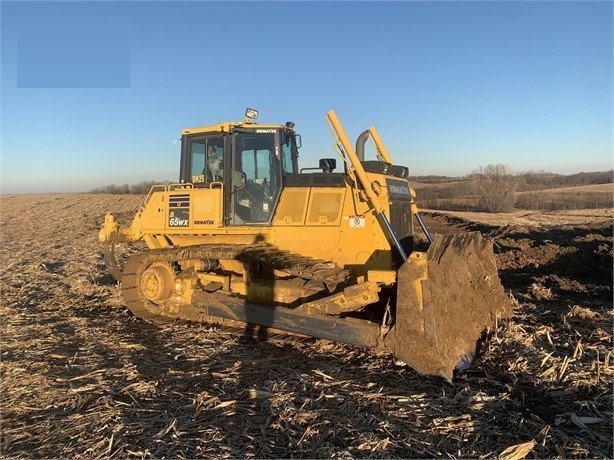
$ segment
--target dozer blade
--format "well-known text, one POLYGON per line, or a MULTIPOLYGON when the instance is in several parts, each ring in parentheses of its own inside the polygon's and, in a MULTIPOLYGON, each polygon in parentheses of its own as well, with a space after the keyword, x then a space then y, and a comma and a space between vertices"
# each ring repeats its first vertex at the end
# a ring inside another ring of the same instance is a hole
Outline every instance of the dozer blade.
POLYGON ((506 318, 512 315, 512 302, 505 293, 498 276, 492 242, 476 232, 437 237, 426 253, 414 252, 398 271, 396 320, 386 339, 386 348, 392 350, 395 355, 421 374, 439 375, 451 381, 455 369, 463 370, 469 366, 475 355, 479 341, 486 330, 494 328, 498 318, 506 318))

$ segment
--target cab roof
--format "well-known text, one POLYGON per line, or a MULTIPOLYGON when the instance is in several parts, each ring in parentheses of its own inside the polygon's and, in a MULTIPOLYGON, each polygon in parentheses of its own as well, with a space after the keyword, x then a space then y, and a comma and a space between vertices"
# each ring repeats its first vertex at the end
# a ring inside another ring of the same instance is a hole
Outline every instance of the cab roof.
POLYGON ((208 133, 229 133, 236 128, 249 129, 282 129, 286 127, 278 124, 263 124, 251 122, 222 122, 213 125, 182 129, 182 135, 208 133))

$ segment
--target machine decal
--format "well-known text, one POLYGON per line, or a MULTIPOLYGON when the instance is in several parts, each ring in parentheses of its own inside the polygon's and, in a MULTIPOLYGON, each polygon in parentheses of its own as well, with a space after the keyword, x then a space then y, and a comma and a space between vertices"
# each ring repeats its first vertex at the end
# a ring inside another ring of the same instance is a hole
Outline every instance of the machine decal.
POLYGON ((395 200, 410 201, 410 195, 409 184, 405 181, 386 179, 388 189, 389 193, 391 199, 395 200))
POLYGON ((349 227, 352 228, 365 228, 365 224, 366 220, 364 215, 356 215, 352 216, 349 216, 349 227))
POLYGON ((175 195, 170 195, 169 200, 169 212, 168 227, 189 227, 190 194, 177 194, 175 195))

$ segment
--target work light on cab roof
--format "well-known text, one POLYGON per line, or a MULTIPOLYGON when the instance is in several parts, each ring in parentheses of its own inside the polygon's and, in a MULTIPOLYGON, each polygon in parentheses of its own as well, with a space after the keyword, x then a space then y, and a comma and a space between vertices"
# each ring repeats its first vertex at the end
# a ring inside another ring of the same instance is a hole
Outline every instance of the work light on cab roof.
POLYGON ((259 112, 255 109, 251 108, 247 108, 245 112, 245 122, 247 123, 251 123, 251 121, 257 119, 259 114, 259 112))

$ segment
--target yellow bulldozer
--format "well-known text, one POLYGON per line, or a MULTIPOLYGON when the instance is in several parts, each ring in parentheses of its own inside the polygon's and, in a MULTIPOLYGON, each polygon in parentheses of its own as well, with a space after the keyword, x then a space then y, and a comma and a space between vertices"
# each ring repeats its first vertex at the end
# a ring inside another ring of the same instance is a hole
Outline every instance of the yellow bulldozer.
POLYGON ((300 137, 293 122, 282 124, 257 124, 258 111, 248 108, 243 120, 183 130, 179 183, 153 186, 129 227, 120 227, 112 214, 107 213, 98 237, 104 246, 105 262, 119 283, 127 306, 138 317, 154 322, 177 319, 240 327, 261 337, 274 330, 387 351, 423 375, 437 375, 450 380, 456 370, 467 369, 485 332, 494 328, 498 319, 511 315, 511 302, 500 283, 491 242, 476 232, 432 238, 417 210, 406 167, 395 164, 374 126, 363 132, 352 146, 334 110, 325 115, 335 138, 334 147, 343 165, 338 172, 336 158, 322 158, 317 168, 298 168, 300 137), (149 249, 131 256, 121 271, 114 257, 114 244, 144 241, 149 249), (422 227, 424 248, 419 248, 414 237, 414 220, 422 227), (376 158, 365 160, 365 145, 369 139, 376 158))

